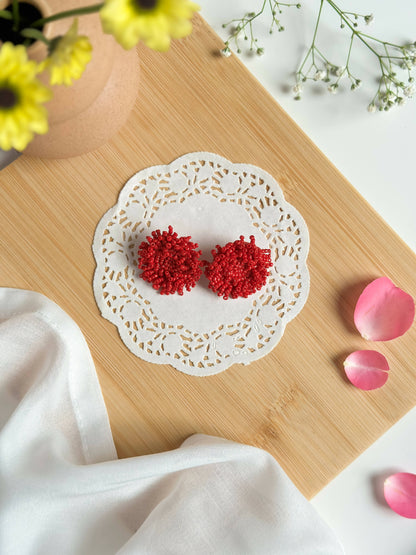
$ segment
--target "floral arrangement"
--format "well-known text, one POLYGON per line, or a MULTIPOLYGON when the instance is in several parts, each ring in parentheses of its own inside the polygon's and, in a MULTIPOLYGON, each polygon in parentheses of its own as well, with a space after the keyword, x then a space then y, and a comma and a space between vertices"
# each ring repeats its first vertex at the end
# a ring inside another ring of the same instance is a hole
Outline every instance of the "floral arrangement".
MULTIPOLYGON (((378 85, 374 95, 369 101, 367 106, 368 112, 387 111, 393 107, 403 105, 406 99, 412 97, 415 91, 414 84, 414 69, 416 65, 416 42, 408 43, 401 45, 380 39, 365 32, 360 26, 367 26, 373 22, 374 14, 362 14, 341 9, 333 0, 320 0, 316 22, 311 43, 295 74, 296 81, 293 87, 295 100, 301 100, 304 86, 308 81, 321 82, 326 86, 329 93, 335 94, 339 91, 341 79, 349 80, 349 88, 353 91, 361 86, 363 80, 356 75, 352 67, 352 57, 356 43, 364 45, 375 59, 379 74, 377 79, 378 85), (319 45, 320 26, 321 16, 324 8, 332 10, 336 13, 340 28, 349 34, 349 42, 342 63, 336 63, 325 54, 319 45)), ((269 33, 285 31, 280 18, 284 8, 301 8, 301 3, 286 3, 274 0, 261 0, 260 7, 255 11, 249 12, 222 25, 230 32, 221 53, 227 57, 231 55, 231 46, 235 47, 237 53, 242 53, 242 41, 247 41, 249 52, 264 55, 264 48, 258 44, 255 29, 256 21, 262 16, 270 17, 269 33)))
POLYGON ((192 30, 191 17, 200 8, 189 0, 105 0, 101 3, 58 13, 46 18, 39 17, 39 13, 35 9, 32 17, 22 8, 23 4, 17 0, 13 0, 8 7, 0 11, 0 148, 4 150, 14 149, 23 151, 36 134, 45 134, 48 130, 48 114, 44 105, 52 96, 52 90, 38 79, 39 73, 48 72, 50 85, 62 84, 68 86, 81 77, 92 56, 92 47, 88 36, 78 35, 78 20, 74 19, 73 23, 65 35, 49 39, 41 31, 47 23, 64 18, 75 18, 98 11, 104 33, 111 34, 124 49, 131 49, 141 40, 149 48, 160 51, 169 50, 171 39, 180 39, 190 34, 192 30), (47 44, 48 55, 40 64, 28 58, 28 48, 37 39, 47 44))

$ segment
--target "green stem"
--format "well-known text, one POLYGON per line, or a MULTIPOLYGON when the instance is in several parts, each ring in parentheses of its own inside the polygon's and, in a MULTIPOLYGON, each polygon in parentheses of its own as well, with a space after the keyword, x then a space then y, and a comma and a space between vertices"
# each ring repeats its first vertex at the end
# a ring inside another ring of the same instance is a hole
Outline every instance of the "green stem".
POLYGON ((42 27, 48 23, 57 20, 76 16, 89 14, 97 12, 103 7, 104 3, 99 3, 82 8, 70 10, 58 13, 48 17, 39 19, 32 24, 32 27, 42 27))
POLYGON ((13 30, 17 32, 19 28, 20 22, 19 5, 18 0, 13 0, 12 4, 12 8, 13 24, 13 30))
POLYGON ((363 40, 363 36, 367 36, 367 37, 372 39, 374 37, 371 37, 362 33, 361 33, 355 29, 353 25, 349 22, 348 18, 343 15, 343 13, 338 7, 332 0, 326 0, 329 5, 335 10, 344 21, 354 34, 379 58, 379 55, 377 51, 373 48, 371 46, 364 38, 363 40))
POLYGON ((316 23, 313 37, 312 41, 312 45, 314 46, 317 34, 319 24, 322 10, 323 6, 323 0, 321 0, 320 5, 320 6, 316 23))
POLYGON ((355 36, 354 32, 351 36, 350 44, 348 52, 348 54, 346 62, 346 67, 348 71, 349 62, 352 48, 353 41, 355 36))
POLYGON ((23 29, 20 33, 23 37, 36 40, 39 40, 43 42, 49 47, 51 41, 44 36, 41 31, 40 31, 36 29, 26 28, 27 29, 23 29))
POLYGON ((382 44, 388 45, 399 49, 402 48, 398 45, 387 41, 383 41, 360 31, 359 34, 360 34, 364 37, 368 38, 382 44))
POLYGON ((320 20, 324 0, 320 0, 320 6, 318 15, 316 23, 313 37, 311 46, 308 51, 306 55, 297 72, 297 74, 301 74, 303 68, 308 58, 312 51, 312 58, 314 63, 314 54, 315 42, 317 34, 317 32, 320 20))
POLYGON ((365 14, 361 14, 353 12, 349 12, 345 11, 344 14, 351 15, 363 18, 365 17, 365 14))
POLYGON ((328 64, 332 65, 329 61, 319 49, 315 46, 315 50, 324 61, 328 64))

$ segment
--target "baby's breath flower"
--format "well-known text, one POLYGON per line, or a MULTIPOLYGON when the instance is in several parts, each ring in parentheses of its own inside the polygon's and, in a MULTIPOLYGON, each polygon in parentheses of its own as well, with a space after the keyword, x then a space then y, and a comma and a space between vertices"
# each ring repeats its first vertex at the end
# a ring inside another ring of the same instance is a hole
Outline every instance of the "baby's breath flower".
POLYGON ((397 96, 395 101, 398 106, 401 106, 405 104, 405 99, 402 97, 397 96))
MULTIPOLYGON (((365 44, 374 56, 378 74, 378 88, 373 100, 367 107, 370 112, 390 110, 394 106, 403 104, 405 98, 416 95, 416 91, 413 84, 416 80, 416 41, 403 44, 397 44, 379 39, 360 30, 360 22, 368 25, 373 22, 375 16, 371 13, 365 15, 343 10, 338 6, 337 0, 321 1, 311 43, 295 74, 296 79, 293 91, 295 100, 301 100, 303 84, 311 80, 317 82, 321 81, 331 94, 335 94, 347 86, 339 88, 342 79, 348 81, 349 87, 353 92, 361 86, 361 80, 355 77, 355 71, 352 67, 352 54, 357 43, 365 44), (329 59, 321 48, 319 35, 321 16, 324 7, 329 7, 336 12, 341 29, 348 29, 349 41, 345 56, 338 61, 329 59)), ((285 3, 274 0, 259 0, 260 6, 257 12, 246 13, 244 17, 233 20, 224 26, 232 28, 232 24, 238 23, 238 31, 233 32, 225 44, 227 48, 230 40, 234 40, 236 49, 240 52, 238 40, 250 40, 249 51, 262 55, 264 50, 256 44, 257 40, 253 35, 253 21, 266 11, 270 11, 272 22, 269 28, 270 34, 275 30, 282 31, 283 27, 279 21, 283 6, 301 6, 297 4, 285 3)), ((229 55, 225 48, 224 55, 229 55)))
POLYGON ((402 69, 409 69, 409 70, 413 68, 415 64, 415 60, 412 58, 406 58, 401 64, 402 69))
POLYGON ((231 51, 228 45, 221 50, 220 51, 220 52, 223 57, 230 57, 231 55, 231 51))
POLYGON ((315 81, 319 81, 325 79, 326 77, 326 71, 322 70, 317 70, 313 78, 315 81))
POLYGON ((403 93, 405 97, 411 98, 413 95, 415 91, 415 87, 413 85, 409 85, 409 86, 403 88, 403 93))
POLYGON ((264 48, 260 47, 258 49, 257 47, 256 53, 258 56, 262 56, 264 53, 264 48))

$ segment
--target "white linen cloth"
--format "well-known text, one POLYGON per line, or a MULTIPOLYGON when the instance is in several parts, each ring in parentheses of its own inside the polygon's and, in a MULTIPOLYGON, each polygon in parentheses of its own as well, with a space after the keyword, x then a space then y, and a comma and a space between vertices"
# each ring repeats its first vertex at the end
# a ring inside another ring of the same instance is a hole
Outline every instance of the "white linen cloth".
POLYGON ((269 454, 259 449, 204 435, 195 435, 171 452, 118 460, 103 399, 89 350, 79 328, 59 307, 41 295, 33 292, 11 289, 0 289, 0 551, 1 555, 190 554, 239 554, 336 555, 344 552, 334 535, 269 454))

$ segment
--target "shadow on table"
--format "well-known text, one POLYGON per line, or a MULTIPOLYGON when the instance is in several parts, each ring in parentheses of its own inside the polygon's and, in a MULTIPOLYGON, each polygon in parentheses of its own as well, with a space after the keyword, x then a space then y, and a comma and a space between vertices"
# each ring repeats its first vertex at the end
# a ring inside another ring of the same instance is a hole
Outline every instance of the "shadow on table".
POLYGON ((4 151, 0 149, 0 171, 3 169, 15 160, 21 155, 21 153, 16 151, 17 150, 4 151))

